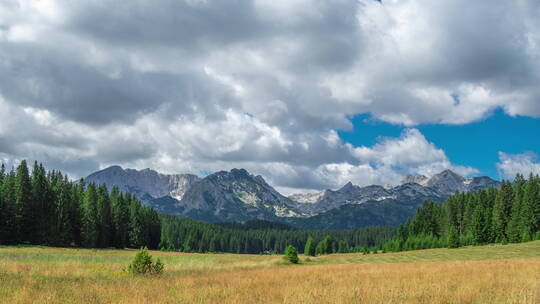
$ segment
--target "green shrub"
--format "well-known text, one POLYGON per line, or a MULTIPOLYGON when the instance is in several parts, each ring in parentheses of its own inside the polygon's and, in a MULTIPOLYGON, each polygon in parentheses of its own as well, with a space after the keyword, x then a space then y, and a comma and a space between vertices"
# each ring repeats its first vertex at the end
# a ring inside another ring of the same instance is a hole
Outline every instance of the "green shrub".
POLYGON ((135 274, 139 274, 146 275, 144 274, 155 275, 159 275, 163 273, 164 269, 164 265, 159 258, 154 262, 152 256, 148 252, 148 248, 144 247, 139 250, 136 254, 131 263, 128 267, 128 272, 135 274))
POLYGON ((299 260, 297 253, 297 249, 294 246, 290 245, 288 246, 287 246, 285 250, 285 254, 284 258, 288 261, 294 264, 296 264, 300 261, 299 260))

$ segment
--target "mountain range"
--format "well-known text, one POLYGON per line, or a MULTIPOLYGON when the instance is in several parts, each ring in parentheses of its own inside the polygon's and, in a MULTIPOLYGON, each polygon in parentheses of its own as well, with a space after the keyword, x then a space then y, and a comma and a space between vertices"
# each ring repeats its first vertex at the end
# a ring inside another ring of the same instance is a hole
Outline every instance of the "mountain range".
POLYGON ((203 178, 189 174, 165 175, 150 169, 136 170, 113 166, 91 174, 85 179, 87 183, 105 184, 110 188, 117 186, 123 191, 133 193, 144 203, 163 213, 178 215, 211 222, 241 222, 256 218, 289 224, 296 227, 314 229, 351 229, 375 225, 399 225, 414 215, 417 208, 426 200, 441 202, 456 192, 467 192, 499 186, 499 182, 488 177, 465 178, 450 170, 446 170, 429 178, 424 176, 407 176, 398 186, 386 186, 374 185, 362 187, 348 183, 338 190, 325 190, 319 193, 297 194, 285 197, 266 182, 263 177, 252 175, 244 169, 235 169, 213 173, 203 178))

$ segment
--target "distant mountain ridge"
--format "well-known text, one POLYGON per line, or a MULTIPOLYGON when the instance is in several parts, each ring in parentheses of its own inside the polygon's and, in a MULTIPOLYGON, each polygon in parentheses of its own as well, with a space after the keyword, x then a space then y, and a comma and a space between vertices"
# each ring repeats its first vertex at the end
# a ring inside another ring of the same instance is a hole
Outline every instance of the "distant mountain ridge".
POLYGON ((135 195, 144 202, 157 198, 169 196, 177 200, 181 200, 186 192, 192 184, 200 180, 198 176, 190 174, 178 174, 172 175, 162 174, 150 169, 137 170, 131 169, 124 169, 119 166, 112 166, 96 172, 88 176, 85 180, 88 182, 93 182, 97 184, 105 184, 111 188, 115 186, 119 187, 122 192, 130 192, 135 195))
POLYGON ((492 187, 499 187, 500 183, 488 177, 465 178, 450 170, 446 170, 429 178, 422 176, 407 176, 400 185, 393 187, 374 185, 362 187, 348 183, 338 190, 327 190, 317 193, 292 195, 288 197, 283 196, 271 186, 260 176, 253 175, 243 169, 234 169, 230 171, 220 171, 202 178, 189 174, 165 175, 150 169, 136 170, 114 166, 89 175, 85 181, 119 187, 123 191, 129 191, 138 197, 145 203, 164 213, 179 215, 211 222, 238 222, 253 219, 261 219, 285 223, 302 228, 325 229, 349 229, 375 225, 398 225, 414 215, 416 208, 427 200, 442 202, 453 193, 475 191, 492 187))

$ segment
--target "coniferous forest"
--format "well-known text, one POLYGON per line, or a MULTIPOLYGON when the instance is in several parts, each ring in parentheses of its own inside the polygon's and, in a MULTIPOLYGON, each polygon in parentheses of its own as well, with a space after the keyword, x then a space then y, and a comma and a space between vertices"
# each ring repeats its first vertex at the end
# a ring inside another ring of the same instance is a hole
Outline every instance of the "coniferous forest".
POLYGON ((446 200, 443 204, 432 202, 425 202, 417 211, 416 215, 398 228, 394 239, 386 243, 382 248, 386 251, 397 251, 444 247, 455 248, 463 246, 496 243, 505 244, 540 240, 540 177, 531 175, 526 181, 523 175, 518 174, 513 182, 503 181, 500 189, 491 188, 473 193, 459 193, 446 200))
POLYGON ((370 227, 353 230, 338 231, 308 230, 297 229, 281 224, 259 220, 252 220, 242 224, 237 223, 233 224, 228 223, 220 224, 207 223, 195 220, 172 216, 162 216, 162 228, 161 245, 162 249, 187 252, 219 252, 242 253, 282 253, 289 244, 299 249, 303 249, 309 238, 319 243, 327 242, 328 253, 335 252, 360 252, 380 245, 392 238, 395 232, 395 228, 389 227, 370 227))
POLYGON ((416 215, 396 230, 390 227, 371 227, 353 230, 339 231, 307 230, 295 229, 284 224, 255 220, 244 223, 210 223, 174 216, 158 214, 154 209, 141 204, 137 198, 128 193, 122 193, 115 187, 109 191, 105 185, 85 184, 83 180, 72 182, 59 171, 46 171, 44 167, 36 162, 31 170, 23 160, 18 167, 7 172, 3 164, 0 170, 0 245, 25 244, 98 248, 137 248, 144 246, 154 249, 189 252, 274 253, 282 253, 289 244, 301 249, 309 242, 325 247, 324 252, 369 252, 368 248, 396 251, 443 247, 450 247, 494 243, 524 242, 540 238, 540 177, 531 175, 528 180, 518 174, 514 182, 504 181, 499 189, 493 188, 472 193, 459 193, 447 199, 444 203, 426 202, 418 209, 416 215))
POLYGON ((30 244, 34 245, 69 246, 92 248, 138 248, 144 246, 154 249, 194 252, 269 253, 281 253, 288 244, 301 249, 310 237, 316 241, 326 244, 327 252, 340 252, 365 251, 367 247, 379 246, 393 237, 395 229, 390 227, 375 227, 346 231, 320 231, 295 229, 283 224, 255 220, 244 223, 233 223, 213 224, 174 216, 160 215, 153 208, 142 205, 137 198, 128 193, 122 193, 115 187, 109 191, 105 185, 85 184, 83 180, 73 183, 59 171, 46 171, 44 167, 36 162, 31 170, 23 160, 18 167, 7 172, 3 164, 0 170, 0 245, 30 244))
POLYGON ((93 184, 85 185, 82 180, 76 183, 70 182, 66 176, 57 171, 46 171, 44 167, 36 162, 30 173, 26 161, 22 161, 16 169, 7 173, 3 164, 0 170, 0 244, 28 244, 58 246, 72 246, 92 248, 114 247, 118 248, 147 246, 151 248, 157 248, 160 242, 161 226, 158 213, 151 208, 142 205, 135 197, 128 193, 120 193, 116 187, 109 191, 104 185, 98 186, 93 184))

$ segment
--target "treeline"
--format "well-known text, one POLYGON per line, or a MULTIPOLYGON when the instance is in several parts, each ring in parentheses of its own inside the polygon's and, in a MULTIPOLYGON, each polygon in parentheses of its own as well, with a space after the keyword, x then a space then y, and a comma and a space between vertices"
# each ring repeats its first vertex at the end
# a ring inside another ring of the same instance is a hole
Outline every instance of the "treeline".
POLYGON ((324 231, 296 229, 284 224, 258 220, 254 220, 243 223, 208 223, 185 218, 158 214, 153 208, 142 205, 137 198, 128 193, 121 193, 116 186, 109 191, 105 185, 85 184, 83 180, 72 182, 59 171, 46 171, 44 167, 36 162, 30 173, 26 161, 22 161, 17 168, 6 172, 3 164, 0 169, 0 245, 14 245, 19 244, 100 248, 114 247, 119 248, 139 248, 143 246, 154 249, 189 252, 270 253, 282 253, 288 244, 303 249, 309 239, 319 245, 317 252, 321 254, 336 252, 363 252, 370 248, 376 248, 393 237, 396 228, 386 227, 372 227, 347 231, 324 231))
POLYGON ((259 220, 254 220, 241 224, 216 224, 172 216, 162 216, 162 223, 161 248, 165 250, 188 252, 214 252, 247 253, 255 254, 262 253, 282 253, 289 244, 297 248, 304 248, 310 237, 312 243, 321 243, 320 253, 363 252, 368 248, 374 248, 381 245, 393 237, 396 228, 388 227, 371 227, 354 230, 342 231, 302 230, 289 227, 287 225, 259 220))
POLYGON ((514 243, 540 240, 540 178, 531 174, 528 180, 524 179, 523 175, 518 174, 514 182, 503 181, 499 190, 494 188, 471 193, 463 193, 452 196, 442 204, 431 202, 425 202, 417 211, 415 216, 397 229, 395 238, 382 246, 384 251, 397 251, 444 247, 454 248, 462 246, 495 243, 514 243))
POLYGON ((46 171, 42 165, 35 163, 31 173, 24 159, 16 169, 6 172, 3 164, 0 169, 0 245, 24 244, 96 248, 115 247, 119 248, 148 246, 150 248, 158 248, 161 231, 159 214, 151 208, 142 206, 136 198, 128 193, 121 193, 116 187, 109 192, 105 185, 97 186, 93 184, 85 185, 82 180, 76 183, 69 181, 68 177, 57 171, 46 171))

